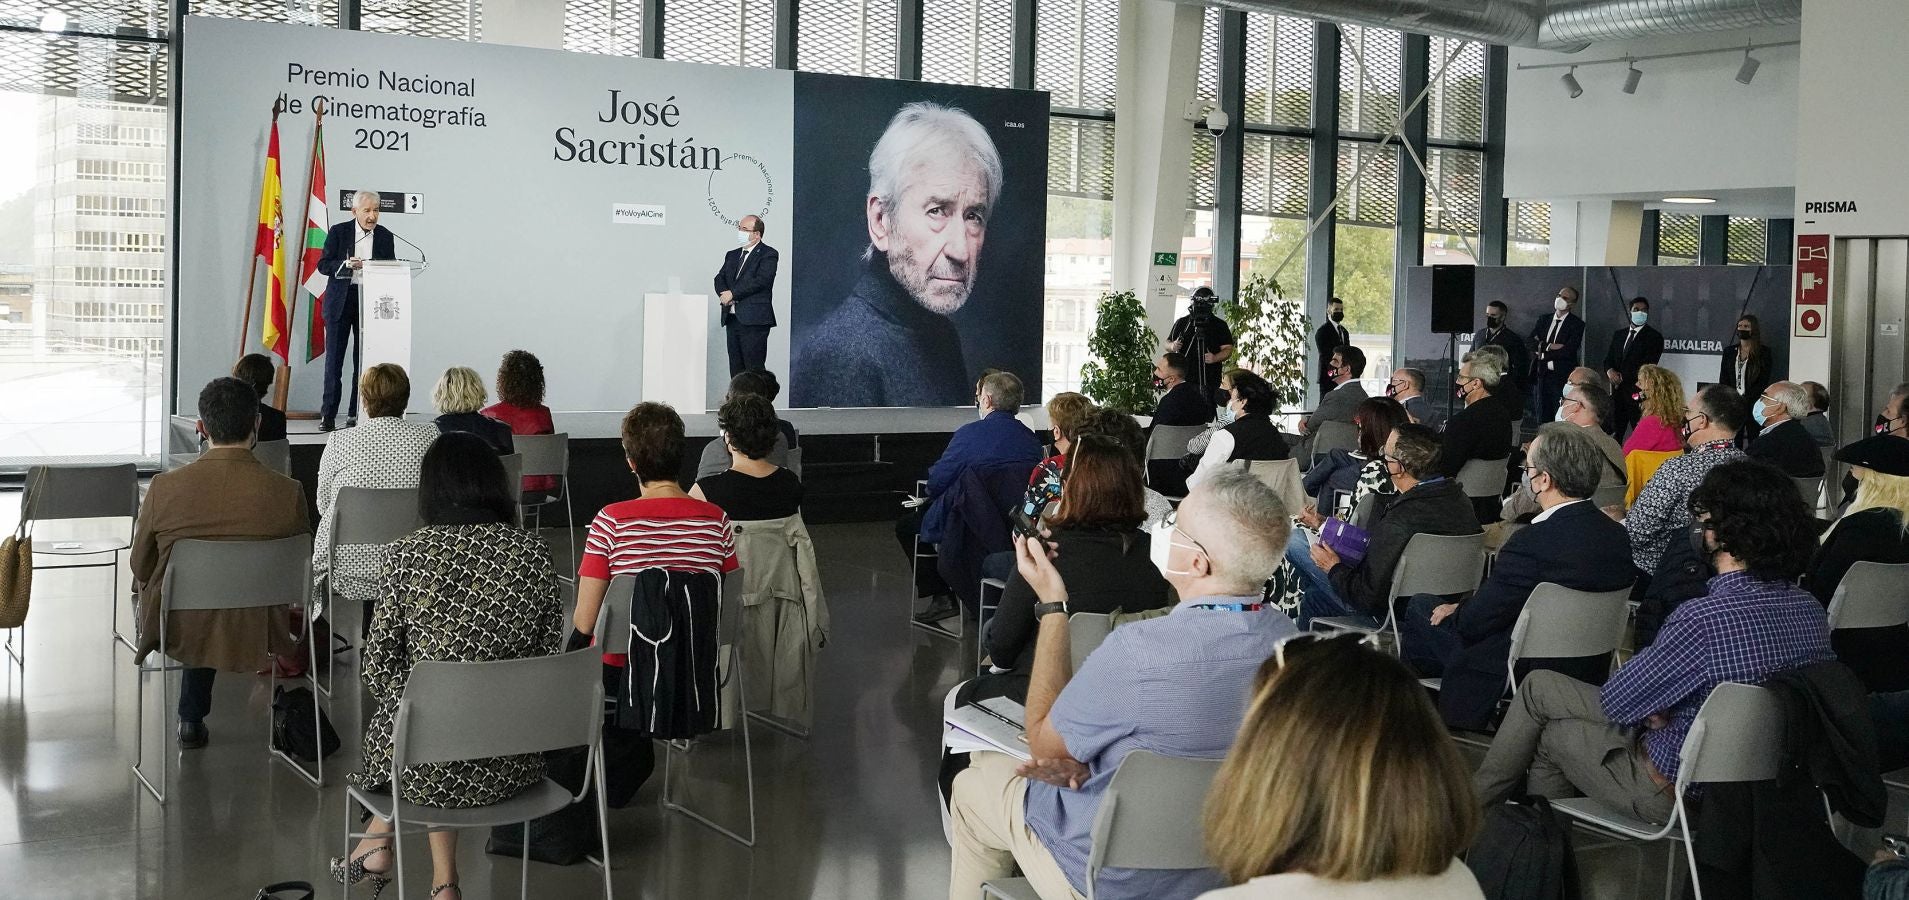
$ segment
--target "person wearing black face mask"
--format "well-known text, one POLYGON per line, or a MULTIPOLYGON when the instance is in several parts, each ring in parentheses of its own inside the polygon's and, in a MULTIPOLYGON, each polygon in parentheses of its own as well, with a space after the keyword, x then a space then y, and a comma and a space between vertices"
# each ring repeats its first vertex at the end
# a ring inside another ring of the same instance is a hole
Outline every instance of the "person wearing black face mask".
POLYGON ((1331 374, 1332 365, 1330 359, 1334 350, 1350 343, 1348 330, 1343 326, 1344 312, 1344 301, 1334 296, 1328 303, 1328 320, 1316 329, 1313 339, 1317 352, 1318 365, 1316 381, 1322 397, 1336 387, 1338 382, 1331 374))
MULTIPOLYGON (((1771 351, 1765 343, 1758 318, 1747 313, 1738 319, 1735 328, 1735 342, 1724 350, 1720 362, 1718 382, 1732 386, 1745 399, 1746 407, 1767 389, 1774 380, 1771 351)), ((1745 438, 1754 437, 1759 428, 1753 420, 1747 424, 1745 438)))
POLYGON ((1524 418, 1527 395, 1527 383, 1523 380, 1531 365, 1529 349, 1524 339, 1511 327, 1508 307, 1502 300, 1493 300, 1486 307, 1485 327, 1474 335, 1472 347, 1497 346, 1504 350, 1507 357, 1507 365, 1502 382, 1497 392, 1511 406, 1515 420, 1524 418))

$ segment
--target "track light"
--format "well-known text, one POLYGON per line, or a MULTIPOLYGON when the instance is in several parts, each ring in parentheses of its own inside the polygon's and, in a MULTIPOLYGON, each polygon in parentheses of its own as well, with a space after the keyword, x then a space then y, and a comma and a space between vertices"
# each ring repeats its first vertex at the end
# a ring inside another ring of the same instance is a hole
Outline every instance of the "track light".
POLYGON ((1573 66, 1560 80, 1567 90, 1570 98, 1575 99, 1581 96, 1583 92, 1583 88, 1579 82, 1575 77, 1575 66, 1573 66))
POLYGON ((1746 48, 1744 61, 1735 77, 1736 82, 1746 85, 1750 85, 1760 67, 1760 61, 1751 55, 1751 51, 1746 48))
POLYGON ((1622 89, 1625 94, 1635 94, 1640 84, 1643 73, 1635 67, 1634 62, 1628 69, 1622 89))

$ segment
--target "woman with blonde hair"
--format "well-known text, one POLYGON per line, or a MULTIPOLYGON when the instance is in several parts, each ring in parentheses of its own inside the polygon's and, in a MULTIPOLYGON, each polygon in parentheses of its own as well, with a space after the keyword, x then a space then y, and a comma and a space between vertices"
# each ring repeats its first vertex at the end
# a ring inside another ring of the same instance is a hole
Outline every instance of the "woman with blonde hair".
POLYGON ((1638 378, 1641 418, 1621 449, 1627 455, 1633 451, 1662 452, 1679 452, 1685 449, 1680 431, 1685 395, 1680 378, 1671 370, 1655 364, 1646 364, 1640 368, 1638 378))
MULTIPOLYGON (((1800 584, 1827 606, 1850 569, 1858 562, 1909 563, 1909 454, 1909 440, 1881 434, 1846 445, 1833 458, 1850 466, 1859 487, 1844 514, 1828 529, 1800 584)), ((1832 633, 1832 646, 1838 659, 1852 668, 1871 693, 1909 690, 1909 628, 1896 626, 1884 628, 1844 629, 1832 633)))
POLYGON ((1302 635, 1284 641, 1260 668, 1239 735, 1207 797, 1205 824, 1207 853, 1233 887, 1206 893, 1202 900, 1308 900, 1314 898, 1426 900, 1483 900, 1474 875, 1455 857, 1469 846, 1479 826, 1480 810, 1468 769, 1413 674, 1399 661, 1351 637, 1323 639, 1302 635))
POLYGON ((1053 455, 1041 461, 1030 474, 1029 485, 1024 495, 1023 510, 1030 518, 1038 518, 1046 507, 1061 495, 1062 487, 1062 474, 1066 466, 1067 456, 1082 424, 1095 407, 1091 400, 1078 392, 1061 392, 1050 399, 1046 407, 1053 436, 1053 455))
POLYGON ((432 396, 434 406, 438 413, 435 423, 441 433, 466 432, 480 437, 500 455, 513 453, 512 431, 510 425, 480 413, 487 399, 484 384, 476 371, 468 367, 459 366, 447 369, 436 383, 432 396))

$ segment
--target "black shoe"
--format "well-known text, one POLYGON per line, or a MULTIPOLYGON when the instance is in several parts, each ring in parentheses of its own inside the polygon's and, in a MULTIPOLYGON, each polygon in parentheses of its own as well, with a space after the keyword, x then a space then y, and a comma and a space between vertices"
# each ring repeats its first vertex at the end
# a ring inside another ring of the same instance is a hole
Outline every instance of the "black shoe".
POLYGON ((335 430, 336 426, 334 420, 330 419, 324 419, 319 423, 318 430, 321 432, 330 432, 335 430))
POLYGON ((961 609, 953 598, 943 595, 934 597, 926 610, 914 616, 914 621, 921 624, 932 624, 956 615, 961 609))
POLYGON ((355 427, 358 423, 356 416, 347 416, 346 425, 348 427, 355 427))
POLYGON ((190 750, 203 748, 208 743, 209 735, 207 728, 203 723, 193 723, 181 722, 178 727, 177 736, 177 743, 181 749, 190 750))

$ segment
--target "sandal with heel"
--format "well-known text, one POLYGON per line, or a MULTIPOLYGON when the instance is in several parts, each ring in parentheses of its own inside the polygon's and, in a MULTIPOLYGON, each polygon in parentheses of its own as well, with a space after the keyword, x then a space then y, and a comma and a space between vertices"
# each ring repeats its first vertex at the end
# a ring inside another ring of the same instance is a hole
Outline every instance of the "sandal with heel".
POLYGON ((456 882, 450 882, 434 886, 430 895, 431 898, 437 898, 443 892, 448 890, 453 891, 457 891, 458 900, 461 900, 461 890, 456 882))
POLYGON ((388 845, 382 844, 366 851, 348 861, 341 857, 330 858, 330 869, 333 880, 341 884, 354 885, 369 878, 373 887, 372 900, 376 900, 390 882, 389 873, 371 870, 364 866, 364 862, 378 852, 387 852, 391 849, 388 845))

